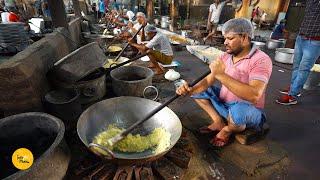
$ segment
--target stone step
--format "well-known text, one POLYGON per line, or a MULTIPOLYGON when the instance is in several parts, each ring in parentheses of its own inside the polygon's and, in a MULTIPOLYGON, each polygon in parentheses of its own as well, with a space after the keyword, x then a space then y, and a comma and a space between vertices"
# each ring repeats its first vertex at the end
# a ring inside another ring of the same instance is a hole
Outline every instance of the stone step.
POLYGON ((268 124, 266 123, 264 123, 262 132, 258 132, 252 129, 247 129, 244 131, 240 133, 235 135, 235 140, 241 144, 246 145, 252 144, 256 142, 262 138, 266 136, 270 129, 268 124))

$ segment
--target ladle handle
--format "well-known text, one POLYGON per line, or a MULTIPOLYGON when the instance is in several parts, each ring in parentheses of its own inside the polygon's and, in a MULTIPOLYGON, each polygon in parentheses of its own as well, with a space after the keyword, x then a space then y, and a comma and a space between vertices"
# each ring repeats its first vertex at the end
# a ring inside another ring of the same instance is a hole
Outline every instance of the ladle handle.
MULTIPOLYGON (((122 50, 115 59, 114 61, 116 62, 120 57, 128 46, 129 46, 129 41, 122 50)), ((133 40, 135 38, 142 28, 144 28, 144 27, 142 24, 141 26, 138 30, 134 35, 132 38, 133 40)))
MULTIPOLYGON (((161 110, 169 104, 180 96, 181 95, 175 94, 176 95, 172 97, 167 101, 151 111, 147 116, 142 119, 143 120, 138 121, 125 130, 107 141, 107 143, 111 146, 112 146, 117 143, 117 142, 121 140, 127 135, 135 128, 150 118, 155 114, 161 110)), ((195 85, 200 81, 210 74, 211 72, 209 69, 208 71, 195 80, 190 83, 189 86, 191 87, 195 85)))
POLYGON ((87 146, 89 146, 89 150, 90 149, 96 154, 99 156, 106 157, 108 159, 114 159, 115 156, 113 152, 107 148, 99 144, 93 143, 91 143, 87 146), (102 153, 97 151, 98 150, 93 149, 95 148, 99 148, 98 149, 103 151, 105 154, 102 153))

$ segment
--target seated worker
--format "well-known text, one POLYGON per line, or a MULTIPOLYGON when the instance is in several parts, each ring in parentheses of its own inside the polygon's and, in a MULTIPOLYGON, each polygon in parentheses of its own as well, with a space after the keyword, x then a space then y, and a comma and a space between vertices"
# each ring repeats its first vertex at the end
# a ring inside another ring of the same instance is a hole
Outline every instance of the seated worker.
MULTIPOLYGON (((129 22, 128 24, 129 30, 130 28, 129 33, 130 31, 131 35, 133 35, 137 32, 142 25, 145 26, 148 24, 145 14, 142 12, 138 12, 136 15, 137 23, 133 25, 133 23, 129 22)), ((141 44, 141 42, 145 40, 145 36, 144 27, 139 33, 139 35, 137 35, 137 43, 140 44, 141 44)))
POLYGON ((189 87, 187 83, 183 84, 175 92, 180 95, 192 95, 198 105, 210 116, 213 124, 200 128, 200 132, 205 133, 217 133, 209 142, 214 146, 221 147, 227 145, 231 134, 241 132, 248 128, 252 128, 260 132, 266 119, 263 110, 265 102, 265 95, 266 89, 272 70, 272 62, 269 56, 252 44, 250 40, 254 37, 253 28, 251 22, 246 19, 240 18, 238 19, 232 19, 226 22, 223 27, 222 32, 225 38, 226 52, 209 65, 211 72, 207 77, 202 80, 193 87, 189 87), (218 80, 222 85, 221 89, 213 85, 218 80))
POLYGON ((132 39, 129 40, 129 44, 137 49, 142 52, 147 52, 147 54, 150 59, 151 63, 149 66, 151 68, 155 68, 155 74, 163 74, 164 72, 164 68, 157 62, 161 62, 163 64, 171 64, 171 63, 173 59, 173 53, 169 40, 166 35, 163 34, 157 31, 155 27, 151 25, 148 25, 144 28, 147 36, 150 40, 146 45, 134 43, 132 39))
POLYGON ((123 18, 124 19, 126 24, 128 24, 129 20, 131 22, 133 22, 135 15, 131 10, 124 9, 123 11, 123 15, 122 13, 121 18, 123 18))
POLYGON ((288 32, 285 28, 285 26, 286 20, 284 19, 283 18, 280 22, 280 24, 276 26, 275 30, 272 32, 271 39, 277 39, 275 40, 286 38, 288 32))
POLYGON ((133 19, 135 15, 132 11, 127 11, 125 8, 120 15, 116 17, 114 17, 111 21, 119 27, 121 28, 122 27, 127 27, 129 23, 133 23, 133 19))

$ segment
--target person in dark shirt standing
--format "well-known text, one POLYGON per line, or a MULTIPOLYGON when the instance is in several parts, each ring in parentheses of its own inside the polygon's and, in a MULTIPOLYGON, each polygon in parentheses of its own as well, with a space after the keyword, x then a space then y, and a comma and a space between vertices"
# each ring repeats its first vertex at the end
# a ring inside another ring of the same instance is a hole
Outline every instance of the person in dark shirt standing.
POLYGON ((276 40, 285 38, 286 34, 287 33, 289 32, 285 29, 285 25, 286 21, 287 20, 283 19, 280 22, 280 24, 276 26, 275 30, 272 32, 271 39, 276 39, 276 40))
POLYGON ((279 91, 284 95, 278 98, 276 102, 283 105, 288 105, 297 104, 297 97, 300 96, 303 86, 307 79, 309 75, 310 71, 313 66, 315 62, 320 56, 320 0, 307 0, 306 3, 305 15, 300 28, 299 33, 296 39, 294 54, 293 70, 292 72, 291 83, 289 87, 279 91))

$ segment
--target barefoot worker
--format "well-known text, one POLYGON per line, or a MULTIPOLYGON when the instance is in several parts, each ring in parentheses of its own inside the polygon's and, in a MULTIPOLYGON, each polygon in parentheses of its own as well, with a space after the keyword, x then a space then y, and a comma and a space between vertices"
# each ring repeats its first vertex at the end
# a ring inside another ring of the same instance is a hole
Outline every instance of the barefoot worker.
POLYGON ((203 80, 198 83, 192 88, 185 84, 178 88, 176 92, 180 95, 191 95, 203 110, 207 112, 212 121, 211 125, 201 128, 201 132, 216 132, 217 134, 210 142, 212 145, 221 147, 227 144, 231 134, 243 131, 247 128, 253 128, 260 132, 265 121, 265 116, 263 112, 265 101, 265 95, 266 89, 272 70, 272 62, 269 56, 262 51, 256 48, 251 42, 253 35, 253 28, 249 20, 241 19, 232 19, 225 23, 223 27, 223 33, 225 40, 226 52, 210 64, 211 73, 203 80), (217 87, 213 86, 215 81, 219 81, 222 85, 221 89, 217 87))
POLYGON ((129 40, 129 44, 132 46, 136 47, 139 51, 144 52, 148 52, 147 54, 150 59, 151 63, 149 66, 151 68, 155 68, 155 72, 158 76, 158 74, 162 74, 164 73, 164 69, 158 62, 162 63, 163 64, 171 64, 173 59, 173 52, 171 47, 170 42, 166 35, 162 34, 162 33, 157 31, 155 27, 151 25, 148 25, 144 28, 148 39, 150 39, 150 41, 146 44, 138 44, 133 42, 133 40, 129 40))

